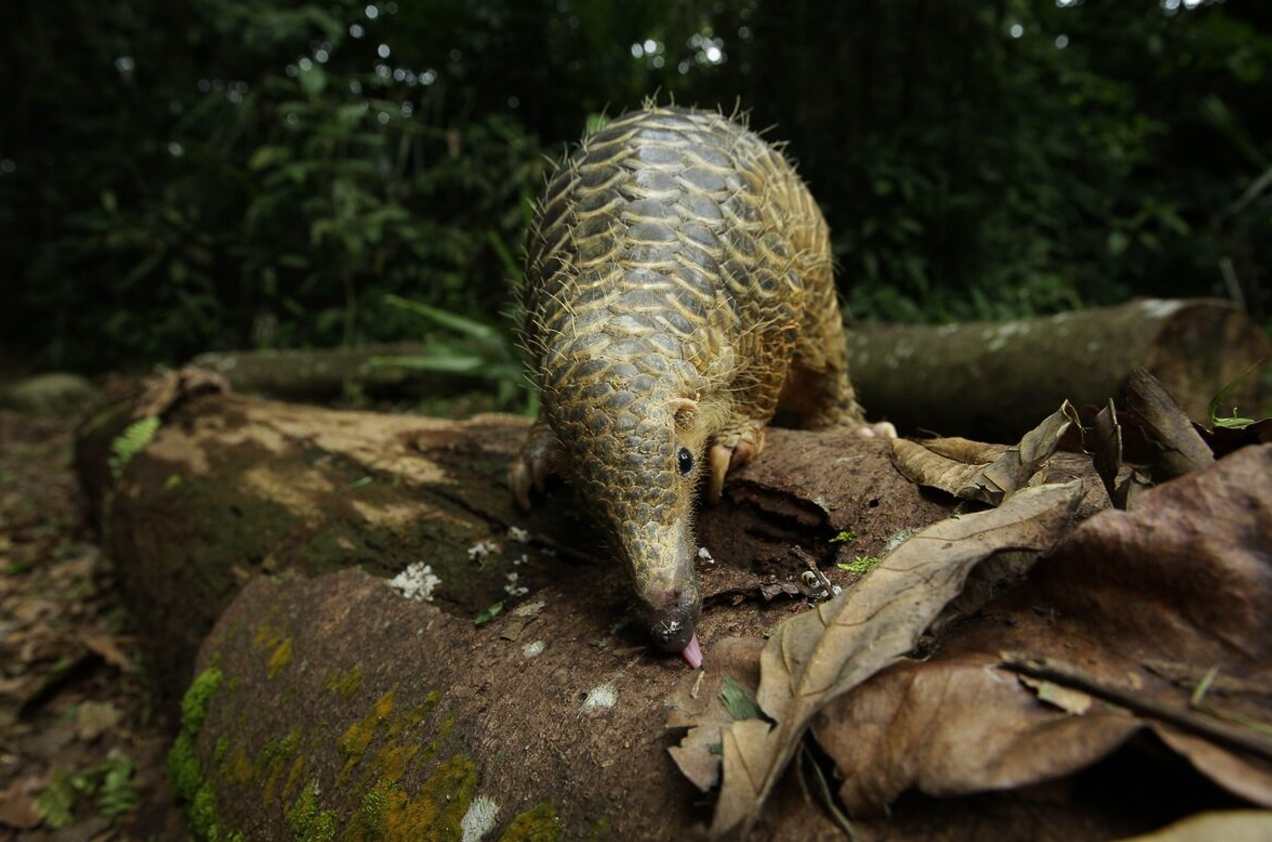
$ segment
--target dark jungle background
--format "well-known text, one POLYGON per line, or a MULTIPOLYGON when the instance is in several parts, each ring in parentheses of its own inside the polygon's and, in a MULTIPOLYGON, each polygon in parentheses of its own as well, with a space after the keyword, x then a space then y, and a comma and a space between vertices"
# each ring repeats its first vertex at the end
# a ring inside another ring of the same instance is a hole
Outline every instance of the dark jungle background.
POLYGON ((0 345, 39 366, 88 369, 179 361, 209 348, 322 346, 411 337, 421 329, 417 316, 385 302, 390 294, 493 322, 507 307, 522 237, 549 163, 586 129, 658 92, 659 101, 749 109, 751 123, 786 141, 832 224, 841 292, 857 319, 944 321, 1037 314, 1143 296, 1215 295, 1242 301, 1265 325, 1272 316, 1272 4, 1261 0, 855 0, 833 3, 804 0, 323 0, 63 0, 7 0, 0 35, 0 345))

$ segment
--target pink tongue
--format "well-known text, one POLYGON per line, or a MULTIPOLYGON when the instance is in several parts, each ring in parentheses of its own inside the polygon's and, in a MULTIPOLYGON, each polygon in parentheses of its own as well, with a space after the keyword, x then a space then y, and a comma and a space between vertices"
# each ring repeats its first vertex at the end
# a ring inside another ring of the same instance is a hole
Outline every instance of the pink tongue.
POLYGON ((681 653, 683 659, 692 669, 700 669, 703 662, 703 657, 698 638, 695 633, 688 644, 681 653))

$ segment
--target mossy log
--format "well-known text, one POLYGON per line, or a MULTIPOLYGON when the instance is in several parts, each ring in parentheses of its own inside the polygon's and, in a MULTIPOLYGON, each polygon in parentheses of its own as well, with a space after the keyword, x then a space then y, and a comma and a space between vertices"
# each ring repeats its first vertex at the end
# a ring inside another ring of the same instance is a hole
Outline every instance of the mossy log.
MULTIPOLYGON (((679 775, 665 750, 677 740, 664 730, 668 694, 691 674, 679 660, 653 654, 628 614, 627 580, 575 512, 568 487, 554 486, 529 515, 515 509, 504 471, 528 424, 523 418, 490 415, 463 422, 327 410, 213 393, 179 402, 150 436, 124 436, 132 407, 120 406, 89 422, 80 433, 77 464, 109 549, 169 689, 186 686, 198 653, 199 675, 183 712, 183 734, 173 751, 173 781, 202 837, 271 839, 398 838, 389 830, 489 821, 503 839, 671 839, 709 816, 710 803, 679 775), (409 600, 387 585, 388 578, 419 562, 437 579, 430 601, 409 600), (504 610, 480 626, 474 617, 500 601, 504 610)), ((697 535, 714 559, 700 563, 706 607, 700 631, 708 661, 714 640, 734 635, 756 636, 808 605, 803 573, 811 557, 832 582, 849 587, 856 577, 833 563, 878 554, 897 533, 945 518, 957 509, 954 499, 921 490, 894 470, 889 443, 835 431, 814 433, 774 429, 763 456, 730 479, 722 503, 701 513, 697 535)), ((834 823, 794 785, 771 805, 772 838, 838 838, 834 823)), ((1056 454, 1053 477, 1087 476, 1088 513, 1108 498, 1080 457, 1056 454)))
POLYGON ((417 397, 428 394, 446 380, 446 376, 395 366, 375 366, 370 362, 377 357, 409 357, 424 353, 422 344, 405 342, 345 348, 208 352, 195 357, 189 365, 217 372, 238 392, 289 400, 329 400, 356 393, 377 397, 417 397))
MULTIPOLYGON (((1141 300, 1115 307, 1097 308, 1035 319, 940 326, 862 325, 848 333, 853 380, 871 419, 890 419, 906 432, 923 429, 985 441, 1014 441, 1066 398, 1077 404, 1104 405, 1110 397, 1120 399, 1130 373, 1141 366, 1157 376, 1195 422, 1205 422, 1210 399, 1232 380, 1262 361, 1228 397, 1223 412, 1235 406, 1248 415, 1259 413, 1271 392, 1263 375, 1272 359, 1272 341, 1254 321, 1225 300, 1141 300)), ((289 400, 324 400, 355 392, 376 397, 417 399, 456 385, 453 378, 402 368, 369 366, 372 357, 408 357, 424 353, 421 344, 403 344, 293 351, 246 351, 203 354, 190 364, 221 373, 236 391, 289 400)))
POLYGON ((1209 402, 1218 392, 1252 366, 1256 366, 1225 401, 1224 414, 1234 406, 1255 417, 1268 393, 1260 390, 1262 374, 1272 360, 1272 341, 1257 324, 1231 303, 1212 299, 1180 300, 1141 299, 1115 307, 1089 309, 1038 319, 936 326, 860 326, 849 335, 852 378, 869 417, 890 419, 903 431, 922 429, 984 441, 1014 441, 1066 398, 1076 405, 1104 406, 1110 397, 1120 400, 1131 372, 1142 367, 1155 375, 1194 421, 1206 422, 1209 402))

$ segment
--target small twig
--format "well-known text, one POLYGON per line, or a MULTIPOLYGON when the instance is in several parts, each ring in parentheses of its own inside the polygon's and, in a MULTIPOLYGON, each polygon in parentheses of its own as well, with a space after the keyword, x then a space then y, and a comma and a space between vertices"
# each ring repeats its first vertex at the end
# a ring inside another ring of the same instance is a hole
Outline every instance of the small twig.
MULTIPOLYGON (((847 836, 853 842, 860 842, 861 838, 846 815, 841 811, 836 803, 821 766, 805 744, 801 749, 803 757, 806 761, 806 765, 812 768, 817 794, 834 822, 847 836)), ((801 764, 800 772, 801 782, 803 777, 801 764)))
POLYGON ((834 585, 828 578, 818 565, 817 559, 801 547, 797 545, 792 547, 792 553, 810 570, 817 576, 827 594, 830 595, 834 593, 834 585))
MULTIPOLYGON (((1002 665, 1011 671, 1075 688, 1125 708, 1140 716, 1164 722, 1227 747, 1250 753, 1266 760, 1272 761, 1272 740, 1265 738, 1257 730, 1228 724, 1226 716, 1202 715, 1192 711, 1181 712, 1117 686, 1106 683, 1067 663, 1015 652, 1001 652, 1000 656, 1002 665)), ((1203 680, 1202 685, 1207 687, 1209 682, 1203 680)))
POLYGON ((1272 726, 1238 713, 1225 711, 1203 704, 1203 700, 1219 673, 1219 667, 1215 666, 1210 669, 1196 687, 1190 699, 1190 707, 1194 710, 1240 727, 1251 730, 1268 737, 1272 737, 1272 726))

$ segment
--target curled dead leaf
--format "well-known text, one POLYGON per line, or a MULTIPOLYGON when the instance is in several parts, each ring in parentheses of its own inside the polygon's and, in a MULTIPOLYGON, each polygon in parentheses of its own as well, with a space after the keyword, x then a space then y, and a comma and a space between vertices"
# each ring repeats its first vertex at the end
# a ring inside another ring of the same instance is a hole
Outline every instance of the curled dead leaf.
POLYGON ((1081 481, 1043 486, 1015 493, 997 509, 947 520, 922 530, 891 553, 852 589, 779 625, 762 651, 758 702, 776 726, 759 719, 734 722, 723 733, 724 777, 711 834, 718 838, 739 829, 745 836, 753 825, 764 802, 799 745, 811 717, 828 702, 905 656, 944 606, 958 594, 971 567, 1001 550, 1047 552, 1065 533, 1081 496, 1081 481))
POLYGON ((1214 462, 1214 455, 1194 428, 1192 422, 1159 381, 1143 369, 1137 369, 1131 375, 1126 388, 1128 407, 1140 422, 1148 440, 1155 448, 1152 467, 1153 480, 1162 482, 1206 467, 1214 462))
POLYGON ((981 443, 959 438, 950 438, 916 441, 905 439, 892 440, 894 462, 901 473, 916 483, 941 489, 960 498, 996 505, 1019 489, 1039 484, 1044 480, 1047 462, 1070 427, 1078 424, 1077 411, 1066 400, 1059 409, 1026 435, 1014 446, 981 443))
POLYGON ((1105 511, 1080 526, 1057 550, 1033 568, 1026 582, 947 634, 932 659, 895 665, 831 704, 815 720, 814 733, 845 779, 839 793, 851 816, 876 814, 911 787, 934 797, 1018 788, 1064 777, 1101 760, 1135 734, 1150 731, 1210 780, 1257 805, 1272 806, 1272 764, 1258 727, 1272 725, 1266 712, 1272 709, 1272 614, 1272 485, 1272 446, 1244 448, 1206 469, 1148 490, 1136 512, 1105 511), (1041 703, 1031 688, 1023 687, 998 653, 1006 649, 1030 653, 1028 660, 1050 668, 1034 676, 1092 697, 1089 712, 1076 717, 1041 703), (1190 707, 1190 699, 1216 666, 1221 668, 1204 700, 1214 714, 1190 707))

